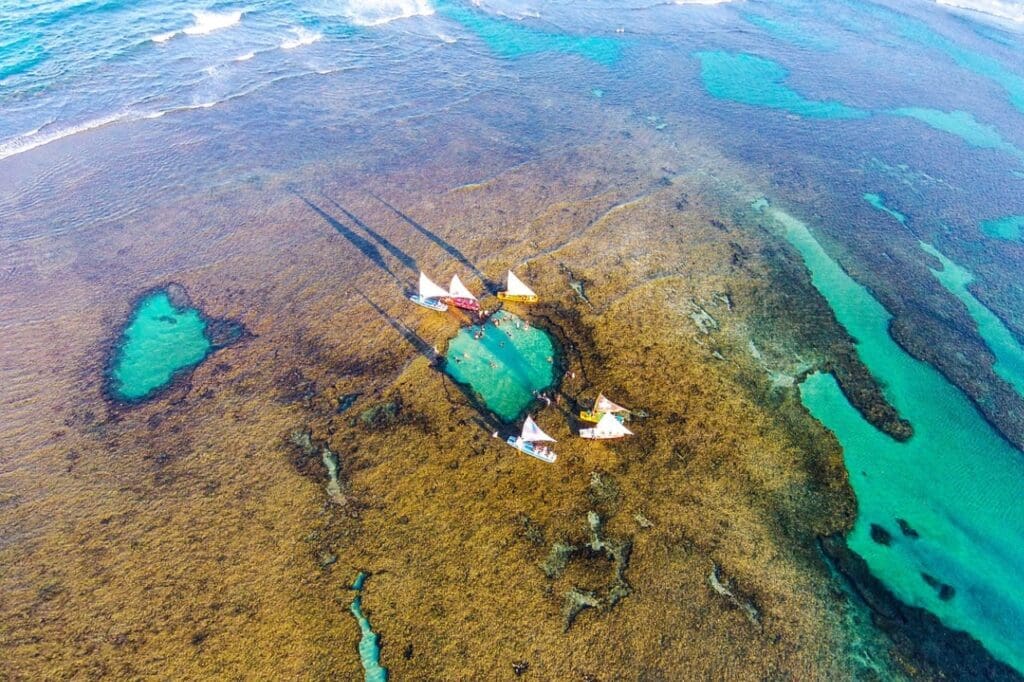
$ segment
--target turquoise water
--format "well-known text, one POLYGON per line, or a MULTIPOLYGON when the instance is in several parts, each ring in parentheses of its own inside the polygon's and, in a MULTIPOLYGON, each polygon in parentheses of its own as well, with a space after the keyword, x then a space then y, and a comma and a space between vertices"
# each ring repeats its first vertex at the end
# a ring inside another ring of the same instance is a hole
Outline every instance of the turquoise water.
POLYGON ((883 196, 873 193, 864 193, 863 198, 875 208, 888 214, 905 226, 908 218, 902 213, 886 205, 883 196))
POLYGON ((357 593, 350 606, 350 611, 356 619, 360 628, 361 636, 358 649, 365 675, 365 682, 387 682, 388 676, 388 670, 380 665, 380 655, 379 636, 373 631, 369 621, 363 613, 361 607, 361 594, 367 576, 366 572, 360 572, 353 584, 352 589, 357 593))
POLYGON ((526 327, 524 321, 510 313, 501 310, 490 318, 501 322, 498 328, 490 321, 481 327, 475 326, 465 327, 449 342, 444 370, 456 381, 469 387, 489 409, 505 422, 515 421, 536 399, 536 393, 545 391, 555 383, 555 347, 548 333, 534 326, 526 327), (479 340, 473 337, 482 331, 483 335, 479 340))
POLYGON ((764 31, 773 38, 802 48, 825 52, 834 50, 836 46, 833 42, 809 32, 798 24, 744 12, 743 18, 748 22, 764 31))
POLYGON ((113 395, 120 400, 133 401, 147 398, 169 384, 178 372, 192 368, 204 360, 213 348, 206 334, 206 323, 197 309, 175 307, 165 291, 159 291, 146 297, 139 302, 119 342, 110 378, 113 395))
POLYGON ((944 287, 964 304, 977 327, 979 334, 996 358, 994 372, 1014 387, 1018 394, 1024 397, 1024 350, 1015 337, 998 316, 978 300, 970 291, 968 285, 975 280, 972 273, 952 261, 932 246, 922 242, 921 248, 941 262, 943 268, 930 270, 944 287))
POLYGON ((1019 503, 1024 484, 1024 455, 999 436, 962 392, 929 365, 910 357, 887 333, 891 316, 865 288, 853 280, 830 258, 803 223, 781 211, 769 212, 801 255, 815 285, 833 309, 838 320, 857 341, 858 354, 884 388, 885 395, 914 428, 914 437, 901 444, 874 428, 850 405, 831 374, 811 374, 801 386, 801 398, 810 413, 832 431, 843 448, 845 461, 858 502, 859 517, 848 539, 850 547, 865 559, 872 571, 903 601, 932 611, 948 626, 970 632, 998 658, 1024 670, 1024 653, 1019 646, 1019 633, 1024 631, 1024 595, 1020 590, 1020 570, 1024 563, 1024 507, 1019 503), (870 537, 871 523, 887 528, 894 538, 890 547, 877 544, 870 537), (954 587, 955 595, 946 601, 923 578, 924 573, 954 587), (895 519, 903 519, 921 535, 916 539, 901 534, 895 519))
POLYGON ((515 58, 547 52, 557 52, 577 55, 606 66, 614 65, 621 57, 621 44, 618 40, 597 36, 578 36, 566 33, 550 32, 524 26, 518 22, 495 17, 483 12, 451 2, 440 2, 437 11, 445 17, 457 22, 480 38, 493 53, 505 58, 515 58))
POLYGON ((870 114, 833 101, 819 101, 807 99, 785 84, 790 73, 776 62, 749 54, 720 51, 701 51, 694 54, 701 64, 701 78, 706 89, 714 97, 752 105, 785 110, 808 118, 841 119, 862 118, 870 114))
POLYGON ((912 118, 922 121, 934 129, 956 135, 975 148, 1000 150, 1024 158, 1024 152, 1002 138, 998 131, 991 126, 978 122, 971 113, 960 111, 946 112, 932 109, 916 107, 907 107, 894 110, 888 113, 912 118))
POLYGON ((1001 218, 988 220, 981 222, 981 228, 984 233, 989 236, 1008 241, 1021 241, 1024 236, 1024 216, 1009 216, 1001 218))

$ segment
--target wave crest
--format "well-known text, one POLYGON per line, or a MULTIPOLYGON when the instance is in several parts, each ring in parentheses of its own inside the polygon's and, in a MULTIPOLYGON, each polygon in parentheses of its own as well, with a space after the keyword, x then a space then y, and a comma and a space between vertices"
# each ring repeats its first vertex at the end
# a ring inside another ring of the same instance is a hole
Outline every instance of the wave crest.
POLYGON ((152 42, 163 43, 181 34, 191 36, 204 35, 235 25, 241 21, 243 14, 242 10, 218 13, 199 10, 193 12, 194 23, 188 27, 155 35, 151 37, 152 42))
POLYGON ((321 33, 316 33, 301 27, 290 29, 294 37, 283 40, 280 44, 280 49, 288 50, 303 46, 312 44, 318 41, 323 37, 321 33))
POLYGON ((435 14, 435 9, 428 0, 349 0, 344 15, 354 24, 360 26, 380 26, 396 20, 419 16, 429 16, 435 14))
POLYGON ((1024 4, 1005 0, 935 0, 939 5, 977 12, 1003 19, 1007 19, 1015 22, 1024 24, 1024 4))

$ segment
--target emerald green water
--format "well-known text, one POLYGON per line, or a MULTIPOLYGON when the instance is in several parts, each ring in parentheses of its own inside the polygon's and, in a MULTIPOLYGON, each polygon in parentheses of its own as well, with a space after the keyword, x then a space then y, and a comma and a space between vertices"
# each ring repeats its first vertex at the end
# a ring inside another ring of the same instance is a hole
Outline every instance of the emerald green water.
POLYGON ((946 112, 927 108, 909 107, 894 110, 888 113, 912 118, 922 121, 934 129, 956 135, 972 146, 978 148, 1000 150, 1024 158, 1024 153, 1012 144, 1004 140, 995 128, 978 122, 970 113, 962 111, 946 112))
POLYGON ((805 117, 829 119, 848 119, 869 116, 868 112, 849 107, 839 102, 809 100, 784 84, 790 74, 776 62, 749 54, 718 51, 706 51, 694 53, 701 63, 701 76, 705 88, 714 97, 752 105, 785 110, 805 117))
POLYGON ((482 402, 504 422, 515 421, 536 398, 535 393, 544 391, 555 383, 554 346, 550 336, 543 330, 533 326, 527 328, 521 318, 500 310, 490 318, 501 323, 497 327, 490 321, 483 325, 463 328, 449 344, 446 357, 445 370, 455 381, 470 387, 482 402), (484 336, 478 340, 473 336, 482 330, 484 336))
POLYGON ((1019 504, 1024 485, 1024 454, 1011 446, 986 422, 966 396, 929 365, 909 356, 888 334, 890 314, 866 289, 847 275, 813 237, 805 224, 783 212, 772 208, 767 213, 801 255, 812 276, 813 284, 831 305, 838 320, 856 340, 859 355, 884 388, 885 395, 914 428, 914 437, 901 444, 871 426, 849 403, 831 374, 814 373, 801 384, 801 399, 811 414, 834 433, 840 443, 860 512, 847 542, 865 560, 872 571, 904 602, 931 610, 948 626, 971 633, 998 658, 1024 671, 1024 653, 1018 643, 1024 628, 1024 594, 1020 589, 1024 552, 1024 505, 1019 504), (927 574, 956 589, 953 597, 945 601, 921 576, 927 574), (872 523, 885 527, 893 537, 890 547, 877 544, 869 537, 872 523), (905 519, 921 536, 917 539, 902 534, 895 519, 905 519))
POLYGON ((621 46, 618 41, 600 36, 580 36, 563 33, 553 33, 527 27, 516 21, 501 19, 465 6, 447 2, 437 4, 438 13, 457 22, 480 38, 493 53, 505 58, 515 58, 546 52, 556 52, 581 56, 606 66, 614 65, 621 57, 621 46))
POLYGON ((1024 236, 1024 216, 1009 216, 1001 218, 983 221, 981 224, 981 229, 986 235, 1008 241, 1021 241, 1024 236))
POLYGON ((364 676, 365 682, 387 682, 388 676, 388 670, 380 665, 380 655, 379 636, 373 631, 369 621, 361 609, 361 594, 367 576, 366 572, 360 572, 353 584, 352 588, 357 593, 350 607, 350 611, 356 619, 361 631, 361 636, 358 649, 364 670, 364 676))
POLYGON ((864 193, 863 198, 875 208, 888 214, 905 226, 908 217, 898 211, 887 206, 882 195, 870 193, 864 193))
POLYGON ((996 374, 1012 385, 1019 395, 1024 396, 1024 349, 998 316, 978 300, 967 287, 974 279, 972 273, 950 260, 931 245, 921 242, 920 247, 941 262, 942 270, 929 269, 944 287, 964 304, 977 327, 979 334, 997 359, 993 368, 996 374))
POLYGON ((199 311, 193 308, 175 308, 166 291, 159 291, 148 296, 140 301, 120 340, 114 365, 109 376, 112 392, 119 400, 132 401, 144 399, 170 383, 177 372, 195 366, 207 357, 213 347, 206 333, 206 324, 199 311))

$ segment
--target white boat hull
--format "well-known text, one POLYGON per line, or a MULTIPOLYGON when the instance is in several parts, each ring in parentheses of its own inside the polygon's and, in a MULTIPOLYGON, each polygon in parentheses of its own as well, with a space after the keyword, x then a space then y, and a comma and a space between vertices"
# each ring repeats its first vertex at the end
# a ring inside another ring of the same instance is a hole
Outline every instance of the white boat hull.
POLYGON ((631 434, 615 433, 599 432, 595 429, 580 429, 580 437, 588 439, 616 439, 625 437, 631 434))
POLYGON ((439 312, 444 312, 448 310, 448 305, 442 301, 432 298, 424 298, 416 293, 407 297, 413 302, 423 307, 439 312))
POLYGON ((513 436, 507 439, 507 444, 524 453, 548 463, 555 463, 557 455, 546 448, 542 450, 532 442, 524 441, 513 436))

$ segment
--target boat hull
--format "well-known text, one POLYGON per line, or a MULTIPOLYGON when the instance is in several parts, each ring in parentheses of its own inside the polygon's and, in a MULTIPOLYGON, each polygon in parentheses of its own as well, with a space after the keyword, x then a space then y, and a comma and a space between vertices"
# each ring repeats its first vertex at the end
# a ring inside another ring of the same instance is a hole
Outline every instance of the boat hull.
POLYGON ((515 437, 509 437, 506 443, 519 451, 548 463, 556 462, 557 455, 549 450, 545 452, 539 451, 534 443, 527 441, 523 441, 515 437))
MULTIPOLYGON (((587 411, 580 411, 579 416, 581 421, 597 423, 605 413, 601 412, 587 411)), ((624 413, 617 413, 613 416, 621 423, 628 421, 628 415, 624 413)))
POLYGON ((622 438, 630 434, 624 434, 614 433, 616 434, 598 432, 596 429, 581 429, 579 433, 581 438, 599 440, 622 438))
POLYGON ((416 304, 428 309, 439 312, 443 312, 448 310, 448 305, 442 301, 434 298, 424 298, 416 294, 408 296, 409 300, 416 304))
POLYGON ((455 297, 451 297, 447 299, 447 303, 457 308, 472 311, 479 311, 481 307, 478 301, 474 299, 455 297))
POLYGON ((510 302, 531 303, 535 303, 539 302, 539 297, 536 295, 522 295, 510 294, 506 292, 498 292, 497 296, 499 300, 510 302))

